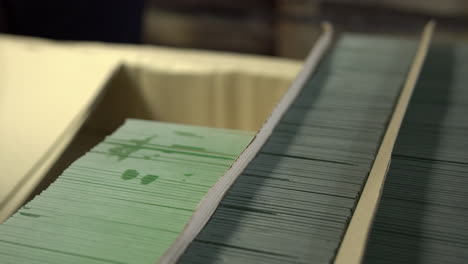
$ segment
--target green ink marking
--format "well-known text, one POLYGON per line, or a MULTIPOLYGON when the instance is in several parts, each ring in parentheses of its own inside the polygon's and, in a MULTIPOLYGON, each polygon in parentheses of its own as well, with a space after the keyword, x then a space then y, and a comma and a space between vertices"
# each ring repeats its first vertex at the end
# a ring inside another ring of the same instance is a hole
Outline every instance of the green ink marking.
POLYGON ((119 161, 124 159, 128 157, 132 153, 138 150, 145 149, 171 154, 178 154, 195 156, 211 158, 226 160, 235 160, 234 156, 228 154, 211 152, 207 152, 202 148, 191 147, 178 145, 172 145, 173 148, 185 149, 189 148, 193 152, 178 150, 171 150, 166 147, 159 147, 139 146, 135 150, 136 146, 132 145, 129 145, 125 143, 112 142, 108 141, 107 144, 118 145, 112 149, 110 155, 115 155, 119 156, 119 161), (132 151, 123 152, 122 150, 128 150, 132 148, 132 151), (211 153, 209 154, 205 154, 202 152, 211 153), (113 151, 117 149, 119 151, 113 151), (221 155, 223 156, 216 156, 221 155))
POLYGON ((133 153, 139 150, 143 149, 143 146, 148 143, 154 138, 158 136, 157 135, 153 135, 142 140, 131 140, 129 141, 136 144, 134 145, 121 145, 110 149, 109 152, 110 155, 114 155, 118 157, 118 161, 121 161, 127 158, 133 153))
POLYGON ((181 131, 174 131, 174 134, 176 134, 180 136, 194 137, 199 138, 204 138, 204 136, 197 135, 193 133, 181 131))
POLYGON ((176 148, 182 149, 195 151, 199 151, 206 152, 206 149, 205 148, 189 146, 183 145, 182 145, 175 144, 171 145, 171 147, 176 148))
POLYGON ((141 180, 141 184, 146 185, 151 183, 152 182, 153 182, 159 178, 159 176, 155 175, 147 174, 149 175, 145 175, 141 180))
POLYGON ((184 176, 192 176, 194 174, 192 173, 185 173, 184 176))
POLYGON ((157 149, 160 151, 164 153, 172 154, 173 153, 177 153, 175 151, 164 149, 157 149))
POLYGON ((20 212, 21 215, 25 216, 32 217, 36 218, 41 217, 40 215, 29 213, 20 212))
POLYGON ((137 170, 129 169, 127 169, 121 176, 122 179, 125 180, 130 180, 136 178, 139 174, 137 170))

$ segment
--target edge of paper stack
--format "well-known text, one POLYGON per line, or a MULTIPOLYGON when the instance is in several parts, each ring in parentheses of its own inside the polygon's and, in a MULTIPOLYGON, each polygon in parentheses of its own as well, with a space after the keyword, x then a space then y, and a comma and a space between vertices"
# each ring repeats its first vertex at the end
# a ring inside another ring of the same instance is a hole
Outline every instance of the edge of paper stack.
POLYGON ((190 222, 175 242, 158 262, 161 263, 173 263, 177 261, 190 243, 194 239, 210 218, 226 193, 238 177, 257 154, 268 138, 286 111, 298 95, 308 79, 313 73, 332 41, 333 29, 330 23, 323 23, 323 32, 312 49, 307 58, 303 68, 288 90, 274 109, 271 115, 255 136, 253 140, 223 177, 214 185, 206 195, 202 202, 195 212, 190 222))

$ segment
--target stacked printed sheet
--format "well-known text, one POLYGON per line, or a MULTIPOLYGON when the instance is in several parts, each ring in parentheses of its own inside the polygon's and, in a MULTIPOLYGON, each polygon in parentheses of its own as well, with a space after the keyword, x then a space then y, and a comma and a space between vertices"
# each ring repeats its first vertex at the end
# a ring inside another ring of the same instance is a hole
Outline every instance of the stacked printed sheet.
POLYGON ((364 183, 372 165, 383 135, 416 50, 415 41, 357 35, 344 35, 320 65, 316 74, 310 79, 258 155, 233 185, 213 216, 182 257, 181 263, 330 263, 334 258, 364 183))
POLYGON ((138 120, 128 120, 124 125, 85 155, 72 164, 53 184, 27 204, 0 226, 0 260, 2 264, 15 263, 152 263, 160 257, 174 241, 190 219, 193 212, 210 187, 222 176, 252 139, 254 133, 235 130, 217 129, 138 120))
POLYGON ((466 263, 468 259, 468 104, 468 45, 438 43, 431 47, 418 84, 410 104, 393 153, 391 166, 387 176, 382 197, 368 245, 365 263, 466 263))

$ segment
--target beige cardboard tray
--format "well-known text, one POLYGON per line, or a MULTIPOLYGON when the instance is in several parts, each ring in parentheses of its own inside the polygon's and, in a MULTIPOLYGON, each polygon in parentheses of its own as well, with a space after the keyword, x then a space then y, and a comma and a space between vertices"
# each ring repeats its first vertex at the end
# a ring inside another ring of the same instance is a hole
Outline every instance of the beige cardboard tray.
POLYGON ((36 194, 46 187, 73 161, 115 129, 128 117, 218 127, 235 128, 255 131, 260 127, 301 67, 301 61, 264 57, 156 47, 115 45, 92 43, 57 42, 40 39, 0 35, 0 167, 3 173, 0 179, 0 223, 14 212, 32 194, 36 194))

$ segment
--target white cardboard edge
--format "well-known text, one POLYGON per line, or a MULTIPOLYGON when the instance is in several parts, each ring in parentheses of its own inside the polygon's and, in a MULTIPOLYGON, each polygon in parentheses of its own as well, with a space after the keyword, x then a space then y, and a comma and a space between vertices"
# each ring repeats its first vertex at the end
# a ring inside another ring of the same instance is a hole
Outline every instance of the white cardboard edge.
POLYGON ((294 101, 309 78, 315 70, 321 59, 331 44, 333 33, 332 25, 326 22, 322 24, 323 31, 308 55, 303 67, 289 88, 274 109, 269 117, 245 150, 241 154, 234 163, 218 181, 207 193, 197 207, 189 222, 176 240, 160 259, 155 263, 167 264, 176 262, 210 219, 223 198, 238 177, 255 157, 271 134, 273 130, 294 101))

